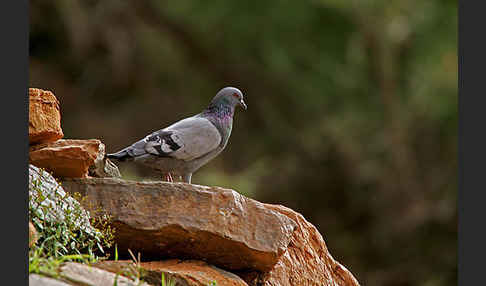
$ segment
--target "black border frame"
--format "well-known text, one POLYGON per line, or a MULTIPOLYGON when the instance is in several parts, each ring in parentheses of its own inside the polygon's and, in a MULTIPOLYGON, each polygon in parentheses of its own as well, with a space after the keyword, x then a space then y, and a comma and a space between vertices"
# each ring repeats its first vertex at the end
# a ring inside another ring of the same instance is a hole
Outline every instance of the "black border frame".
POLYGON ((29 0, 2 1, 0 16, 2 68, 1 80, 2 104, 3 109, 0 120, 3 124, 1 141, 2 167, 1 178, 3 179, 2 186, 3 203, 0 214, 3 222, 1 235, 2 239, 2 250, 4 265, 3 285, 28 285, 28 275, 28 146, 28 73, 29 59, 28 55, 29 31, 29 0))
MULTIPOLYGON (((486 193, 482 188, 485 179, 484 166, 486 159, 484 132, 484 106, 481 101, 484 97, 484 68, 486 45, 483 40, 485 23, 484 10, 479 7, 480 1, 469 1, 466 6, 465 1, 459 1, 458 10, 459 17, 458 36, 458 110, 459 114, 458 131, 458 159, 459 163, 458 170, 458 279, 459 285, 476 285, 475 280, 481 281, 484 264, 480 259, 486 238, 482 233, 486 193)), ((3 245, 4 261, 10 264, 6 268, 10 273, 3 278, 12 277, 17 286, 21 280, 27 281, 27 244, 28 240, 27 223, 28 143, 28 68, 29 2, 26 0, 4 1, 0 23, 2 30, 2 86, 4 109, 1 119, 3 123, 2 154, 8 157, 4 160, 2 177, 8 180, 8 185, 4 183, 2 216, 4 220, 3 245)))
POLYGON ((459 114, 458 125, 458 209, 458 285, 483 285, 484 262, 481 256, 486 250, 485 244, 486 236, 483 231, 484 225, 486 194, 484 189, 486 153, 485 149, 486 145, 484 130, 485 113, 484 109, 486 100, 484 93, 485 74, 484 73, 486 44, 484 40, 484 28, 486 24, 484 13, 479 1, 470 1, 466 4, 464 0, 458 2, 458 110, 459 114))

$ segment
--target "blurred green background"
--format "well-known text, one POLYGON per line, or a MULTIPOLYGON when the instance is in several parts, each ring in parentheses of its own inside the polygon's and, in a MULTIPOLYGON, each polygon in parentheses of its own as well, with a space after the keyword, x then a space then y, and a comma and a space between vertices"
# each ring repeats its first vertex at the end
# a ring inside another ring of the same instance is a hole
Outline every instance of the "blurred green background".
MULTIPOLYGON (((151 132, 202 110, 220 88, 230 85, 242 89, 248 106, 248 111, 237 110, 232 136, 225 151, 193 176, 193 183, 229 187, 260 201, 285 205, 301 213, 320 230, 333 257, 347 267, 363 285, 456 285, 457 279, 457 192, 457 1, 316 0, 312 1, 125 1, 116 0, 92 1, 52 1, 30 0, 30 86, 52 90, 61 103, 62 125, 66 138, 99 138, 105 143, 108 152, 116 151, 151 132)), ((127 178, 143 178, 143 170, 124 167, 121 173, 127 178)))

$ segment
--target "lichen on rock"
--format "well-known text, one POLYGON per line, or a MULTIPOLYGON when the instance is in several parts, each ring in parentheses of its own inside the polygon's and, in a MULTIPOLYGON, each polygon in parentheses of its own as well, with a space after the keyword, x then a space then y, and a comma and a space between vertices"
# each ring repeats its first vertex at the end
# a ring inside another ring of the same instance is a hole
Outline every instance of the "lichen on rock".
POLYGON ((29 165, 29 211, 36 214, 31 218, 35 224, 39 219, 48 222, 62 221, 67 219, 66 215, 70 216, 80 212, 79 216, 72 222, 78 227, 88 233, 93 234, 97 231, 90 223, 90 214, 82 208, 79 202, 67 194, 62 187, 51 174, 33 165, 29 165))
POLYGON ((110 217, 101 210, 93 206, 88 206, 95 211, 94 216, 80 204, 87 198, 77 194, 68 194, 52 175, 45 171, 30 164, 29 169, 29 219, 33 224, 38 232, 39 236, 38 247, 32 250, 35 252, 40 251, 42 256, 60 256, 70 254, 77 254, 86 253, 91 259, 95 259, 99 252, 104 253, 104 248, 111 247, 113 240, 114 230, 108 225, 110 217))

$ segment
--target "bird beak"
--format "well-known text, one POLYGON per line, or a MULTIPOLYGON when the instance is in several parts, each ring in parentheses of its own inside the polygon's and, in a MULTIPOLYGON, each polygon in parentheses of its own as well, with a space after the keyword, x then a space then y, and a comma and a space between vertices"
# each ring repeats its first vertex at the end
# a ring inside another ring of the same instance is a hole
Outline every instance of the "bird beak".
POLYGON ((239 105, 245 110, 247 110, 247 106, 243 100, 242 98, 239 102, 239 105))

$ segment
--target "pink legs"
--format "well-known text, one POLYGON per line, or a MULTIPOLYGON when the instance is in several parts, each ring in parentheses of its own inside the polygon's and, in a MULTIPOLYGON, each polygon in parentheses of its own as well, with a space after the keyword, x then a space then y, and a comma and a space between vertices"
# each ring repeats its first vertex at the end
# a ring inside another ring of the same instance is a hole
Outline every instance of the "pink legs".
POLYGON ((171 174, 170 172, 166 174, 165 175, 165 180, 168 182, 173 182, 173 179, 171 174))

